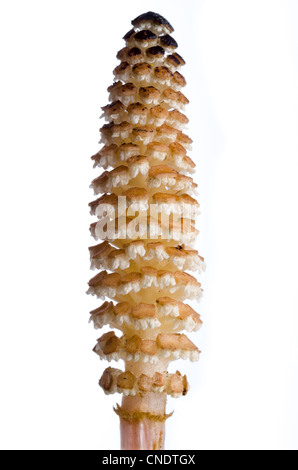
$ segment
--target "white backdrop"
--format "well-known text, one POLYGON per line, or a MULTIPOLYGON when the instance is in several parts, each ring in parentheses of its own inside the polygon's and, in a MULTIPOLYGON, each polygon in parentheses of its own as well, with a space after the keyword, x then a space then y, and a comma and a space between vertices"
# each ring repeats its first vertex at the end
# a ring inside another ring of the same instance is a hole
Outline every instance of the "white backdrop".
POLYGON ((90 221, 87 204, 93 197, 88 185, 95 175, 88 157, 97 152, 100 107, 107 103, 107 87, 111 84, 116 52, 122 47, 122 37, 130 28, 130 19, 150 9, 161 13, 174 25, 180 53, 188 61, 184 71, 188 82, 186 94, 191 100, 188 113, 191 120, 189 134, 196 140, 192 156, 197 161, 202 213, 200 220, 200 250, 207 260, 208 272, 201 278, 206 293, 199 309, 205 326, 194 338, 203 352, 199 364, 176 364, 181 370, 187 372, 192 388, 187 398, 169 401, 169 411, 176 410, 168 425, 167 449, 298 449, 298 350, 297 239, 298 101, 297 84, 298 6, 296 0, 164 0, 136 1, 17 0, 0 2, 1 71, 0 79, 1 161, 0 183, 2 223, 1 232, 0 428, 1 449, 115 449, 119 448, 118 419, 111 408, 120 398, 104 396, 97 384, 105 365, 91 351, 99 334, 88 324, 88 311, 98 305, 84 294, 90 274, 87 247, 92 243, 88 229, 90 221))

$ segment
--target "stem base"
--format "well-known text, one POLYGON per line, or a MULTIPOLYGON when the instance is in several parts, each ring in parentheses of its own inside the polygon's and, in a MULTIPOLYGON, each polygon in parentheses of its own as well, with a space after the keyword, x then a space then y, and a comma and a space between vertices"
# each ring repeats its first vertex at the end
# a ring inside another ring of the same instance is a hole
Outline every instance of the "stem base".
POLYGON ((121 409, 115 410, 120 417, 121 445, 121 450, 164 450, 165 440, 165 422, 168 416, 165 413, 167 396, 163 393, 148 393, 132 397, 123 397, 121 409))

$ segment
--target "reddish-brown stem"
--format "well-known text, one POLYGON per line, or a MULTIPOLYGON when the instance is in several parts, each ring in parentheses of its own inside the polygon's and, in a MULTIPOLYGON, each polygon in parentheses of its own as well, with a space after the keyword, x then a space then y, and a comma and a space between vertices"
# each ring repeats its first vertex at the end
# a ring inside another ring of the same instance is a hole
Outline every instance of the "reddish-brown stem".
POLYGON ((165 422, 156 422, 146 418, 129 422, 121 418, 120 420, 121 440, 121 450, 163 450, 165 442, 165 422))
POLYGON ((165 414, 166 402, 166 395, 159 393, 148 393, 143 396, 138 395, 135 397, 123 397, 121 409, 118 413, 120 415, 121 445, 121 450, 163 450, 165 443, 165 424, 166 418, 165 414))

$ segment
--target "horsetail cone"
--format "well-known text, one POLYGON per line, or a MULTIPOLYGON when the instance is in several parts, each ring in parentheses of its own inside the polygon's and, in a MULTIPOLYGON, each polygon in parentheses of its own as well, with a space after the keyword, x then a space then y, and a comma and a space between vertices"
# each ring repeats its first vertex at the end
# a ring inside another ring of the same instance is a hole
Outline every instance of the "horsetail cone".
POLYGON ((193 141, 183 132, 189 121, 183 110, 189 101, 181 91, 187 83, 180 71, 185 62, 177 52, 178 45, 172 35, 174 29, 164 17, 150 11, 132 21, 133 28, 124 36, 125 47, 116 54, 121 63, 114 70, 115 81, 108 89, 110 102, 102 108, 107 123, 100 129, 103 148, 92 158, 95 167, 103 168, 104 172, 93 181, 91 186, 96 196, 102 195, 90 204, 90 212, 98 218, 90 227, 91 235, 100 243, 90 248, 91 268, 100 271, 90 280, 88 293, 105 302, 90 313, 96 329, 109 326, 119 332, 110 331, 99 338, 94 350, 99 357, 109 362, 124 360, 125 370, 110 367, 105 370, 100 380, 100 385, 106 394, 123 394, 122 403, 114 409, 120 417, 122 450, 151 450, 164 448, 166 412, 167 395, 177 398, 186 395, 189 387, 186 376, 179 372, 171 373, 167 371, 171 362, 180 359, 198 361, 200 352, 197 347, 182 331, 196 332, 202 324, 199 314, 186 302, 190 300, 199 300, 202 294, 201 284, 189 272, 202 272, 205 268, 204 260, 193 247, 198 233, 195 227, 195 221, 199 212, 199 204, 195 198, 197 185, 191 176, 194 172, 195 164, 188 155, 193 141))

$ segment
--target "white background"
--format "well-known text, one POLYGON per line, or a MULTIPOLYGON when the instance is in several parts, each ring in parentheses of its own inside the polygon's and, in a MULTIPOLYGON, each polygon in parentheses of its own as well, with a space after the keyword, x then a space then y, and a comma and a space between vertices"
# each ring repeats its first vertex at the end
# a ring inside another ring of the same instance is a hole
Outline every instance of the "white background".
POLYGON ((105 366, 91 351, 99 334, 88 324, 88 311, 98 305, 84 293, 90 276, 87 246, 92 244, 88 229, 90 221, 87 204, 93 197, 88 187, 95 174, 88 158, 98 150, 100 106, 107 104, 107 86, 111 85, 116 52, 124 45, 121 38, 130 28, 130 20, 149 9, 161 13, 175 26, 175 37, 188 64, 184 70, 188 83, 190 134, 195 141, 192 157, 197 161, 202 211, 200 222, 200 251, 207 259, 208 271, 202 278, 206 296, 199 307, 205 325, 195 340, 203 352, 199 364, 176 364, 188 373, 192 388, 188 398, 169 401, 169 411, 175 409, 174 417, 168 423, 167 449, 298 449, 298 345, 298 275, 297 173, 298 167, 297 107, 298 43, 298 6, 296 0, 152 0, 148 1, 52 0, 0 1, 0 62, 1 230, 0 433, 0 447, 6 449, 119 449, 118 418, 111 409, 119 398, 104 396, 97 383, 105 366))

